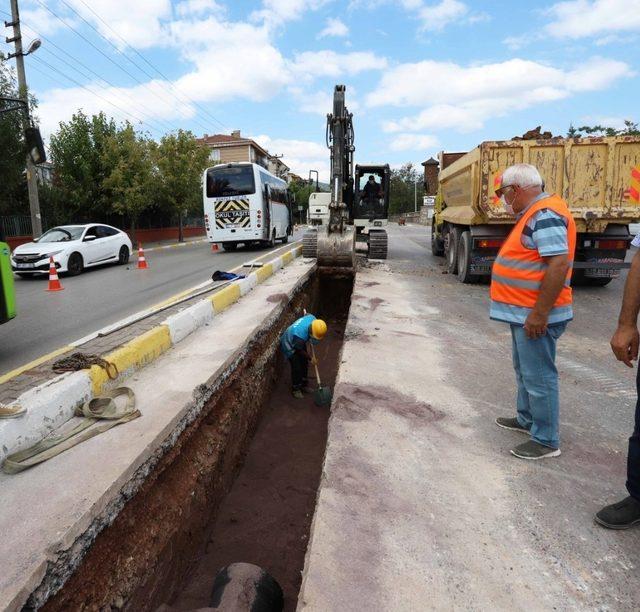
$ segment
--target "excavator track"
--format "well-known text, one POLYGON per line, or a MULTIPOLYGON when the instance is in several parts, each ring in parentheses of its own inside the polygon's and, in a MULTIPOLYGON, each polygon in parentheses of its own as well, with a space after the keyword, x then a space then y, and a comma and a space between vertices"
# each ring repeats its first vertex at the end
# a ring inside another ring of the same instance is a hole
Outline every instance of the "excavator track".
POLYGON ((368 259, 387 259, 388 243, 388 236, 386 230, 371 230, 369 233, 369 244, 368 259))
POLYGON ((305 232, 303 236, 302 251, 302 256, 305 258, 317 258, 318 229, 310 229, 305 232))

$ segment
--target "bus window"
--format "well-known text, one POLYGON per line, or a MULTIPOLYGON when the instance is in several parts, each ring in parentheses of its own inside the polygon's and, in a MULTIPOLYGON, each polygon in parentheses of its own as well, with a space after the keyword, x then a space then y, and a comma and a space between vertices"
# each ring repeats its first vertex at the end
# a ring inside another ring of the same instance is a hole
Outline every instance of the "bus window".
POLYGON ((215 167, 208 170, 206 182, 207 190, 207 197, 217 197, 230 196, 249 195, 255 193, 255 186, 252 166, 238 166, 234 167, 215 167))

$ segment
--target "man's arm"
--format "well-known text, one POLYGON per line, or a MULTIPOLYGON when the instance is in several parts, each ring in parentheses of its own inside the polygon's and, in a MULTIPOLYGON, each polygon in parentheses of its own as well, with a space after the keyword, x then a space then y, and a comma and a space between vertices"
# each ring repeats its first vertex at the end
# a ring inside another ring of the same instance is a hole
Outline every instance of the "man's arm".
POLYGON ((637 359, 639 347, 639 334, 637 326, 637 320, 640 307, 640 250, 634 256, 625 284, 623 300, 618 322, 618 326, 610 342, 611 347, 617 359, 623 362, 629 367, 633 367, 632 360, 637 359))
POLYGON ((567 253, 543 258, 548 266, 542 282, 539 295, 535 305, 525 321, 524 328, 526 333, 529 338, 536 338, 543 335, 546 331, 549 314, 558 296, 564 285, 569 267, 569 262, 567 253))

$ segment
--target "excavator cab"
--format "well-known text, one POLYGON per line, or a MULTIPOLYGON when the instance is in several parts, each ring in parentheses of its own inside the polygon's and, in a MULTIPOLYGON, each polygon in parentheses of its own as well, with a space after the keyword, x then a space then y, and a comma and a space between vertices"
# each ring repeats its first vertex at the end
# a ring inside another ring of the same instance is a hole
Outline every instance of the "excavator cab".
POLYGON ((352 211, 352 219, 358 229, 369 226, 382 227, 382 223, 376 225, 374 221, 388 220, 389 198, 390 169, 388 165, 364 166, 356 165, 355 174, 355 199, 352 211))

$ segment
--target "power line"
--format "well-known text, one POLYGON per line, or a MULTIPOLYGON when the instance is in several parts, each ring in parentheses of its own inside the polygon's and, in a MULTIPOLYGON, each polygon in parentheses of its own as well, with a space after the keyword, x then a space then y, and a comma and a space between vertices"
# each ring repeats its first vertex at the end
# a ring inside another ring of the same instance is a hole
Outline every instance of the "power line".
MULTIPOLYGON (((102 39, 120 55, 124 57, 139 70, 145 74, 149 79, 154 79, 155 77, 142 68, 119 49, 108 39, 92 24, 65 0, 60 1, 66 6, 88 26, 102 39)), ((142 86, 149 88, 153 95, 160 99, 159 95, 151 89, 149 85, 144 83, 134 75, 119 64, 113 60, 74 28, 67 23, 40 0, 35 0, 60 20, 73 31, 81 37, 110 61, 142 86)), ((130 47, 126 40, 122 39, 125 44, 130 47)), ((173 97, 170 97, 171 102, 175 101, 173 97)), ((162 77, 166 80, 171 84, 166 77, 162 77)))
POLYGON ((85 90, 94 96, 101 99, 111 105, 137 122, 146 125, 156 132, 163 133, 163 128, 159 128, 150 121, 146 121, 123 108, 101 95, 95 92, 72 77, 71 77, 56 67, 38 57, 31 58, 42 64, 51 70, 59 74, 79 87, 85 90))
MULTIPOLYGON (((77 0, 80 2, 107 28, 116 36, 151 68, 166 81, 170 84, 171 88, 178 93, 185 99, 199 109, 215 122, 219 124, 222 128, 226 129, 227 127, 206 109, 183 93, 178 90, 169 78, 164 75, 161 71, 136 49, 128 43, 129 42, 118 33, 91 7, 83 0, 77 0)), ((64 0, 61 0, 66 4, 68 3, 64 0)))

